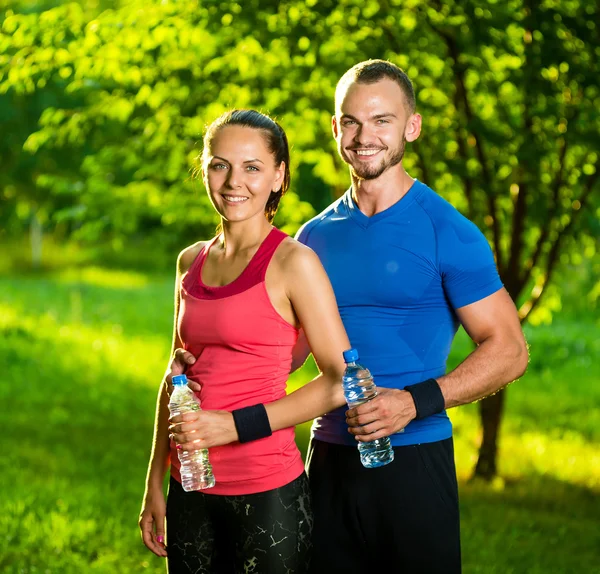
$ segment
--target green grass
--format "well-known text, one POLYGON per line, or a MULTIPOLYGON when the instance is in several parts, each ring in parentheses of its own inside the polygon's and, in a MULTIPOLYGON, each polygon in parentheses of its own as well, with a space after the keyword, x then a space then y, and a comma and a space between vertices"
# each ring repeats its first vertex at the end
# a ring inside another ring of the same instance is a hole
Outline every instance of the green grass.
MULTIPOLYGON (((2 402, 0 444, 0 571, 8 573, 112 573, 165 572, 164 563, 144 548, 136 528, 151 438, 157 385, 168 359, 172 324, 172 278, 87 268, 77 271, 0 279, 0 398, 2 402)), ((585 573, 597 571, 600 560, 600 384, 600 368, 593 358, 600 356, 600 347, 593 322, 577 324, 559 316, 553 325, 527 330, 532 356, 529 372, 509 389, 500 446, 499 468, 502 478, 489 485, 468 481, 475 462, 480 432, 476 404, 450 411, 454 425, 461 500, 464 573, 585 573)), ((469 342, 461 331, 452 350, 451 366, 469 351, 469 342)), ((309 364, 293 378, 295 386, 314 374, 314 364, 309 364)), ((309 424, 297 430, 298 443, 304 454, 309 424)))

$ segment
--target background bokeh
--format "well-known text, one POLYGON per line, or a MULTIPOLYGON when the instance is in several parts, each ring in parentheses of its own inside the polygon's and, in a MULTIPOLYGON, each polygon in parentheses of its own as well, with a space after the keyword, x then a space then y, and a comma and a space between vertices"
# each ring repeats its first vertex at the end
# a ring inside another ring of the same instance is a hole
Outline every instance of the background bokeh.
MULTIPOLYGON (((581 0, 383 0, 295 1, 95 0, 76 2, 0 0, 0 396, 2 400, 0 444, 0 571, 9 573, 162 572, 165 565, 142 546, 136 527, 150 447, 156 392, 170 352, 174 270, 177 253, 189 243, 213 236, 217 222, 201 182, 192 176, 205 125, 230 107, 253 107, 273 114, 285 128, 292 147, 292 188, 283 201, 275 222, 289 234, 346 190, 349 180, 330 134, 335 82, 348 67, 367 58, 386 58, 403 67, 414 81, 424 133, 407 151, 405 167, 478 224, 493 247, 501 277, 518 306, 532 355, 528 373, 505 391, 481 403, 450 410, 454 425, 460 488, 465 573, 584 573, 597 571, 600 563, 600 345, 598 309, 600 290, 598 150, 600 123, 598 3, 581 0)), ((460 330, 447 367, 452 369, 471 349, 468 337, 460 330)), ((289 381, 291 391, 317 373, 312 360, 289 381)), ((308 423, 297 429, 298 446, 306 452, 308 423)))

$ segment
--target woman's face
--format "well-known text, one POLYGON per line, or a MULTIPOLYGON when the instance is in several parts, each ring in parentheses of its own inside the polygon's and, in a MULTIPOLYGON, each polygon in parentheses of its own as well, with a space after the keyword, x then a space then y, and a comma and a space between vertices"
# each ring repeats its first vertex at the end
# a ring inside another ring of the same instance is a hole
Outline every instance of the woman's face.
POLYGON ((274 156, 267 146, 265 135, 258 129, 234 125, 220 128, 213 137, 204 160, 203 169, 203 179, 213 205, 222 218, 228 221, 243 221, 257 217, 264 217, 265 207, 272 191, 279 190, 283 180, 285 165, 276 166, 274 156))

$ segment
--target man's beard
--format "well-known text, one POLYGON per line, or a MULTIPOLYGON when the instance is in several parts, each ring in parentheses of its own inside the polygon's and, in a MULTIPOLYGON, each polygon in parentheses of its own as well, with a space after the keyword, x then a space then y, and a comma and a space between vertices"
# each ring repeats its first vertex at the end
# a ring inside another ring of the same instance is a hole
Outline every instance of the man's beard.
POLYGON ((363 165, 355 166, 348 161, 348 156, 340 150, 340 154, 345 162, 349 164, 352 176, 358 179, 367 180, 372 180, 377 178, 381 175, 388 169, 400 163, 404 156, 406 140, 403 138, 401 143, 390 158, 386 160, 385 157, 377 166, 363 165))

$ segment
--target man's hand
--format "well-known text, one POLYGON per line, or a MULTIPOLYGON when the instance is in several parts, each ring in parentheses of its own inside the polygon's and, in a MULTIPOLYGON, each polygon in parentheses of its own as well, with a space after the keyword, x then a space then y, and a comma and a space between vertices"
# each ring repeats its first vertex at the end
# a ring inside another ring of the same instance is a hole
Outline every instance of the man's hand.
MULTIPOLYGON (((169 385, 172 385, 172 377, 178 375, 184 374, 188 366, 193 365, 196 361, 196 359, 192 353, 181 348, 177 348, 174 352, 173 356, 165 377, 169 385)), ((201 389, 201 385, 198 383, 188 379, 188 387, 193 391, 199 393, 201 389)))
POLYGON ((406 391, 394 389, 378 388, 378 395, 373 399, 357 407, 348 410, 346 414, 346 421, 349 427, 349 432, 354 435, 357 441, 367 442, 388 436, 401 431, 408 423, 416 417, 416 409, 411 395, 406 391))
POLYGON ((188 366, 194 364, 196 360, 192 354, 184 349, 178 347, 174 352, 170 363, 165 374, 165 378, 168 384, 172 386, 172 377, 178 375, 184 374, 188 366))
POLYGON ((179 449, 190 451, 224 445, 237 441, 238 437, 232 413, 227 411, 213 410, 202 410, 194 412, 190 412, 170 418, 169 433, 179 449))

